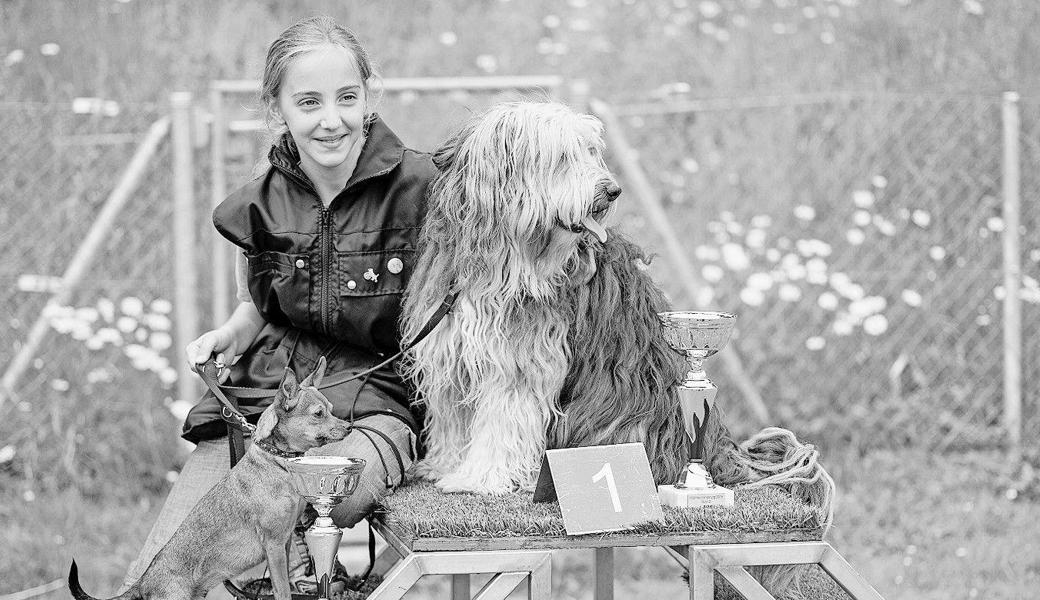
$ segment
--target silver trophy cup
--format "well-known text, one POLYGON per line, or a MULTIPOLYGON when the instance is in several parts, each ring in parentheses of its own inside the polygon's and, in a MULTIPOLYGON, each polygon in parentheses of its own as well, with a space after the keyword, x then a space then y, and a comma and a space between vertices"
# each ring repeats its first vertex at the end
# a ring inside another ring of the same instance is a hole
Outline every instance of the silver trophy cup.
POLYGON ((692 444, 691 460, 678 476, 674 485, 658 487, 663 504, 676 506, 732 505, 732 491, 715 485, 704 465, 704 437, 706 422, 714 406, 717 388, 707 377, 703 367, 703 361, 721 350, 726 346, 734 328, 736 317, 731 313, 702 311, 659 312, 665 339, 672 348, 686 355, 691 368, 677 390, 685 427, 692 444))
POLYGON ((318 513, 318 517, 305 533, 305 539, 314 561, 315 578, 318 584, 318 598, 330 598, 330 588, 337 553, 343 532, 335 524, 330 516, 332 510, 342 499, 351 495, 357 488, 365 464, 365 460, 336 456, 305 456, 287 460, 293 488, 310 503, 318 513))

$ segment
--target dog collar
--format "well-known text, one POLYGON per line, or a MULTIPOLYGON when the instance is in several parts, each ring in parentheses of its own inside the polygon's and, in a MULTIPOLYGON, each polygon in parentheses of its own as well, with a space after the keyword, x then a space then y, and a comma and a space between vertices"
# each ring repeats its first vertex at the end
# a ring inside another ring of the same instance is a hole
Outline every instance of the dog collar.
POLYGON ((297 458, 303 456, 304 452, 288 451, 282 451, 266 441, 266 439, 262 439, 260 440, 253 440, 255 445, 262 450, 270 454, 283 458, 297 458))

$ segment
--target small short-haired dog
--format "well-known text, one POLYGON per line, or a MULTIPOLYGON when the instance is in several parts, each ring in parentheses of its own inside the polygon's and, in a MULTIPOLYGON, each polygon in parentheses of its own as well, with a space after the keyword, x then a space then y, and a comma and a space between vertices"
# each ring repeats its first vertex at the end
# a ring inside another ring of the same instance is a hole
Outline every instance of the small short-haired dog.
MULTIPOLYGON (((302 499, 292 487, 285 460, 262 445, 281 453, 300 453, 328 442, 341 440, 348 434, 348 423, 333 416, 330 402, 317 388, 324 374, 326 361, 322 357, 315 371, 299 383, 291 369, 287 369, 272 404, 262 413, 253 436, 253 442, 239 463, 199 501, 163 548, 156 555, 142 576, 118 600, 149 599, 194 600, 204 598, 210 589, 267 559, 275 600, 291 600, 287 560, 287 543, 302 508, 302 499)), ((77 566, 73 561, 69 576, 69 588, 76 600, 96 600, 83 591, 78 580, 77 566)))

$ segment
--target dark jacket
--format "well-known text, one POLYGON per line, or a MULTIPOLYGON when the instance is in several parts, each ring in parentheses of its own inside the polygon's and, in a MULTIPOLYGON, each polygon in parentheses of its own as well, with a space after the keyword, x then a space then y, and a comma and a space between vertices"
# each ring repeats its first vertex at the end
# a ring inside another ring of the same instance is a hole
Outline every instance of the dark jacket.
MULTIPOLYGON (((269 152, 271 166, 266 173, 233 193, 214 210, 213 221, 219 233, 243 250, 248 260, 248 282, 251 299, 269 324, 231 372, 234 385, 274 389, 287 360, 301 378, 307 374, 321 354, 329 361, 328 375, 346 370, 362 371, 399 350, 400 302, 415 263, 416 240, 426 209, 426 191, 436 172, 429 155, 408 149, 376 115, 367 123, 368 134, 352 177, 326 209, 306 176, 299 167, 299 154, 287 134, 269 152)), ((365 379, 325 391, 340 418, 355 418, 374 413, 394 414, 415 428, 417 422, 408 409, 409 392, 391 367, 365 379)), ((223 434, 215 399, 207 396, 188 416, 183 437, 193 441, 223 434)), ((247 416, 259 414, 267 403, 242 407, 247 416)))

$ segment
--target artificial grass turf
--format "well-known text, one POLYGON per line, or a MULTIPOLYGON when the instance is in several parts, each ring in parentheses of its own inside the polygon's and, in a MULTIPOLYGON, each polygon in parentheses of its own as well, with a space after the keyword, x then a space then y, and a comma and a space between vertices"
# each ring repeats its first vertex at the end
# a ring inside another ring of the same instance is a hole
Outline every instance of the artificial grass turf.
MULTIPOLYGON (((533 504, 531 493, 518 492, 499 496, 487 496, 467 493, 444 494, 430 484, 423 482, 402 487, 384 500, 386 512, 382 517, 386 524, 412 538, 482 538, 567 536, 558 502, 533 504)), ((645 522, 624 533, 628 535, 662 535, 695 532, 735 532, 744 533, 804 531, 822 530, 823 517, 819 511, 795 499, 777 486, 741 487, 734 488, 735 502, 733 507, 708 507, 692 509, 664 508, 664 521, 645 522)))

